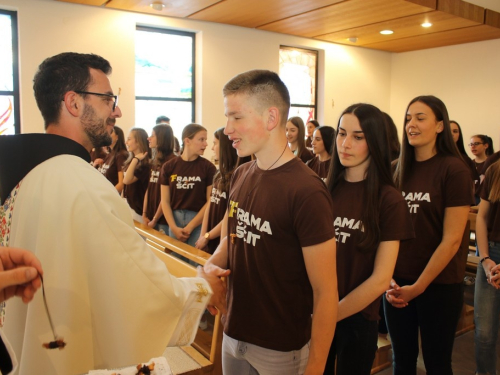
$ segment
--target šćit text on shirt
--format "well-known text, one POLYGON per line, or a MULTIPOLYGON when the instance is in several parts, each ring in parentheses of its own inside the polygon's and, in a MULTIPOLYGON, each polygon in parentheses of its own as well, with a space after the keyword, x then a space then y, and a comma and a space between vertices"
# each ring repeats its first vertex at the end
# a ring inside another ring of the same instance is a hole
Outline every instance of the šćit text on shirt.
POLYGON ((211 196, 210 201, 212 203, 219 204, 221 198, 226 199, 227 199, 226 194, 226 192, 222 192, 216 188, 212 188, 211 196))
POLYGON ((336 242, 346 243, 347 238, 351 237, 351 233, 342 231, 341 232, 341 228, 348 228, 352 231, 356 230, 365 231, 361 220, 351 219, 347 218, 337 217, 334 221, 335 232, 336 242))
POLYGON ((180 176, 176 174, 174 174, 170 176, 171 180, 171 182, 176 182, 176 189, 194 189, 195 182, 201 182, 201 178, 198 176, 180 176))
POLYGON ((160 175, 160 171, 157 171, 151 170, 150 182, 153 183, 157 183, 158 181, 158 179, 160 175))
POLYGON ((413 192, 407 193, 406 194, 403 190, 402 194, 408 205, 410 213, 417 213, 418 207, 421 206, 417 203, 414 202, 420 202, 425 201, 430 203, 431 201, 429 193, 417 192, 411 193, 413 192))
POLYGON ((267 233, 268 235, 272 235, 271 227, 269 222, 261 219, 260 217, 256 217, 252 214, 238 207, 238 202, 230 201, 229 218, 233 217, 236 213, 237 224, 236 229, 236 237, 243 239, 243 241, 254 246, 255 246, 257 240, 261 238, 261 235, 257 232, 263 233, 267 233))

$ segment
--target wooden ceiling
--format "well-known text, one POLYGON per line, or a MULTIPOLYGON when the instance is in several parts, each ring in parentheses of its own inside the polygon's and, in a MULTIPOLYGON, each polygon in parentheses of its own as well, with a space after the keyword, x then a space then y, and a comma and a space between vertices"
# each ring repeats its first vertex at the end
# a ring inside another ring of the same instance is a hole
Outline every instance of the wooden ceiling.
POLYGON ((460 0, 55 0, 60 1, 159 15, 227 24, 305 37, 319 40, 392 52, 403 52, 500 38, 500 13, 460 0), (160 11, 155 10, 149 5, 153 2, 162 3, 166 6, 160 11), (379 32, 386 29, 394 31, 392 35, 383 35, 379 32), (425 22, 433 23, 431 27, 425 28, 420 25, 425 22))

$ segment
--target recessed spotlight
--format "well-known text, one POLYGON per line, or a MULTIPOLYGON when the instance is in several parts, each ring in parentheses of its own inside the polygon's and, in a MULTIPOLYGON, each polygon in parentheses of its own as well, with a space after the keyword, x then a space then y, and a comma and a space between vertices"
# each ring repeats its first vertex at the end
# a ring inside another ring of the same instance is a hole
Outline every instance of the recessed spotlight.
POLYGON ((385 35, 389 35, 393 34, 393 31, 391 30, 384 30, 380 31, 380 34, 385 35))
POLYGON ((432 23, 428 22, 425 22, 421 24, 422 27, 427 28, 432 26, 432 23))
POLYGON ((150 8, 151 6, 154 10, 161 11, 162 11, 165 6, 166 5, 161 2, 156 1, 151 3, 150 4, 150 8))
POLYGON ((355 43, 359 40, 358 39, 357 37, 352 37, 348 38, 349 41, 353 43, 355 43))

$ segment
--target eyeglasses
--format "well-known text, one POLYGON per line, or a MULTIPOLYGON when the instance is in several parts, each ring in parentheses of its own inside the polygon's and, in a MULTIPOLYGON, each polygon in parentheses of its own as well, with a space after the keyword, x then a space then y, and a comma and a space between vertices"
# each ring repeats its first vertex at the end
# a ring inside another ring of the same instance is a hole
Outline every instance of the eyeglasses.
POLYGON ((477 146, 485 143, 477 142, 472 142, 474 143, 469 143, 468 146, 470 146, 468 147, 477 146))
POLYGON ((114 113, 116 107, 118 104, 118 96, 116 95, 100 93, 91 92, 83 91, 73 91, 80 94, 87 94, 105 97, 112 98, 114 100, 112 109, 114 113))

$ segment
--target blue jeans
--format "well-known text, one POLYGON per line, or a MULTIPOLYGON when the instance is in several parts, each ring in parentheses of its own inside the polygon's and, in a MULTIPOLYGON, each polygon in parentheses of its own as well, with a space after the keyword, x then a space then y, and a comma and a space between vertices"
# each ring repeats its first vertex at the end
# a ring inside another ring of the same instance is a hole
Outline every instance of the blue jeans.
MULTIPOLYGON (((453 375, 451 363, 453 347, 457 325, 462 310, 464 289, 463 282, 456 284, 430 284, 424 292, 409 302, 408 306, 401 308, 395 308, 384 299, 384 307, 387 324, 393 347, 393 375, 417 375, 417 360, 419 351, 418 336, 420 331, 423 358, 427 375, 453 375)), ((409 285, 414 283, 403 280, 395 279, 399 286, 409 285)))
MULTIPOLYGON (((476 277, 474 299, 475 342, 476 370, 478 374, 496 374, 496 346, 499 327, 500 301, 500 291, 491 286, 487 281, 485 272, 481 264, 478 264, 476 277)), ((500 263, 500 243, 496 242, 489 242, 489 255, 496 264, 500 263)))
MULTIPOLYGON (((197 212, 188 210, 173 210, 173 214, 176 225, 180 228, 184 228, 197 214, 197 212)), ((195 228, 191 233, 189 239, 185 242, 194 247, 196 242, 200 236, 201 230, 201 224, 195 228)), ((173 238, 177 238, 169 227, 169 231, 168 235, 173 238)))
POLYGON ((223 374, 228 375, 300 375, 304 373, 307 363, 309 355, 309 343, 299 350, 287 352, 282 352, 268 349, 248 343, 236 340, 224 334, 223 336, 222 353, 223 374))
POLYGON ((329 353, 324 373, 326 375, 370 375, 377 348, 378 336, 378 321, 368 321, 361 313, 357 313, 337 323, 335 334, 329 353))

